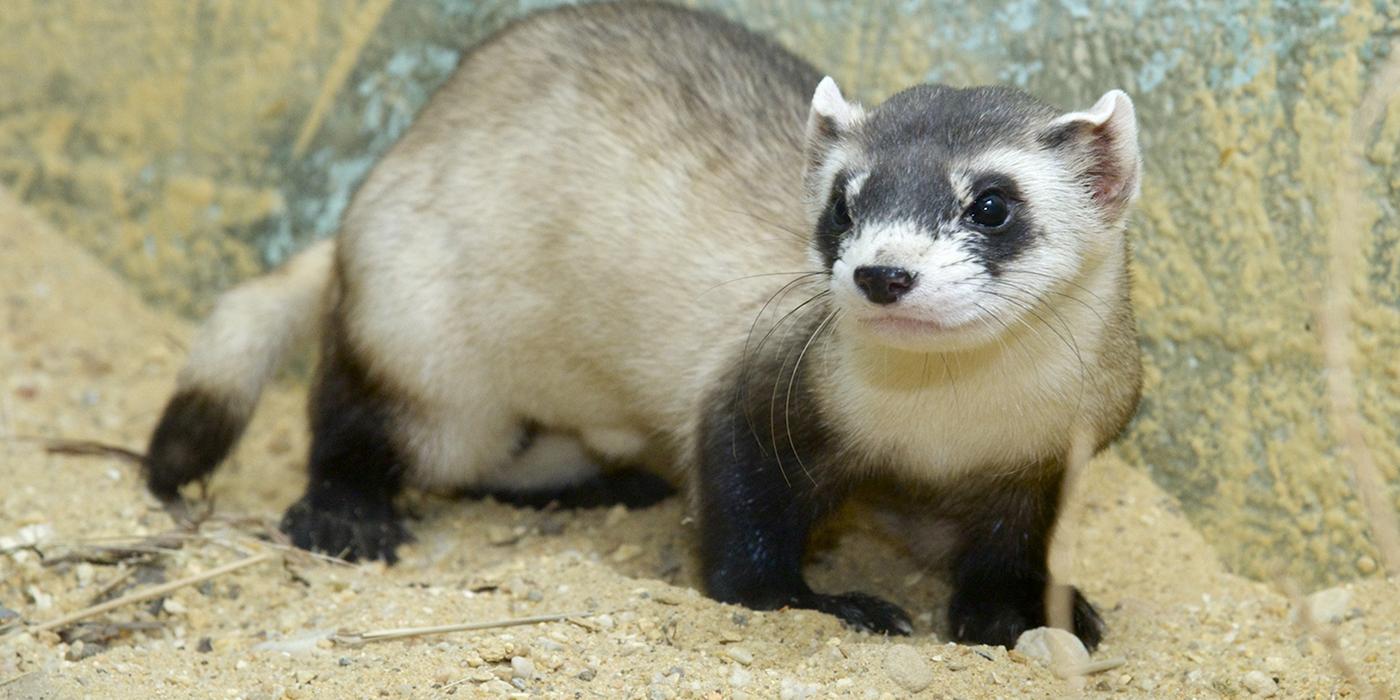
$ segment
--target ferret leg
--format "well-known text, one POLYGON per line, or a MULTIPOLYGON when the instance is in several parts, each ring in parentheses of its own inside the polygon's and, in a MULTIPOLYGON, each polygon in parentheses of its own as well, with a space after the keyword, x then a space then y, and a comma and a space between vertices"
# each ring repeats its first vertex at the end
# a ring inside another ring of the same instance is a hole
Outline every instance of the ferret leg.
MULTIPOLYGON (((961 550, 954 563, 954 593, 948 610, 952 635, 957 641, 1014 647, 1021 632, 1048 624, 1046 616, 1047 560, 1049 541, 1057 515, 1063 473, 1050 468, 1042 481, 1015 485, 1005 484, 990 489, 986 498, 961 500, 980 504, 978 512, 964 514, 961 550)), ((1098 645, 1103 633, 1103 622, 1096 610, 1077 589, 1071 588, 1074 632, 1090 651, 1098 645)))
POLYGON ((700 517, 702 570, 708 594, 719 600, 766 611, 786 607, 813 609, 833 615, 855 629, 884 634, 908 634, 913 630, 908 614, 896 605, 867 594, 853 592, 837 595, 815 593, 804 580, 801 567, 811 525, 840 501, 844 489, 817 481, 821 474, 808 475, 790 451, 762 450, 740 416, 713 418, 702 439, 698 492, 700 517))
POLYGON ((400 491, 406 466, 390 432, 394 413, 389 400, 368 376, 337 333, 327 333, 318 380, 314 388, 310 407, 312 436, 309 466, 309 482, 305 495, 288 509, 281 523, 281 530, 289 535, 295 545, 352 560, 382 559, 392 564, 396 560, 395 547, 410 539, 392 502, 400 491))

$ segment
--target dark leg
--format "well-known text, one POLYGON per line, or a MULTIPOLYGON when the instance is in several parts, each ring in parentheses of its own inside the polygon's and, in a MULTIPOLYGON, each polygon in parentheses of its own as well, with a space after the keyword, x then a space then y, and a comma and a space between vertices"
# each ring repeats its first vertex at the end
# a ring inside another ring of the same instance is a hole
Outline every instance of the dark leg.
MULTIPOLYGON (((984 498, 963 500, 980 504, 978 511, 965 515, 963 547, 954 565, 954 592, 948 613, 953 637, 958 641, 1013 647, 1022 631, 1046 625, 1046 588, 1049 580, 1047 561, 1049 540, 1057 515, 1062 476, 1058 473, 1035 483, 1002 484, 992 488, 984 498)), ((1090 603, 1073 588, 1073 631, 1091 651, 1098 645, 1103 633, 1103 621, 1090 603)))
POLYGON ((814 521, 838 503, 845 489, 827 481, 812 459, 822 453, 823 433, 809 416, 785 416, 783 425, 793 424, 793 441, 784 434, 776 442, 766 435, 757 440, 744 417, 722 408, 707 420, 700 451, 699 491, 702 569, 708 594, 718 600, 763 610, 786 607, 814 609, 836 616, 854 629, 885 634, 909 634, 913 629, 908 615, 896 605, 863 593, 817 594, 805 582, 801 569, 810 529, 814 521), (801 444, 805 469, 790 449, 760 448, 760 444, 778 445, 801 444), (798 437, 798 422, 817 428, 798 437))
POLYGON ((401 489, 403 464, 389 432, 391 413, 389 402, 344 345, 340 333, 328 332, 323 352, 322 364, 311 402, 312 439, 307 492, 287 510, 280 526, 296 546, 350 559, 382 559, 390 563, 396 562, 395 547, 410 539, 392 503, 401 489))

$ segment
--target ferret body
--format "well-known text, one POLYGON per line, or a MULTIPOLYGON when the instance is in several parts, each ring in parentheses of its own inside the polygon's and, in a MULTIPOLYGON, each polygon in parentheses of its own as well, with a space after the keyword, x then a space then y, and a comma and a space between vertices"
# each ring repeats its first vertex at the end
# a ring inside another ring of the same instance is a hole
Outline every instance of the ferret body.
MULTIPOLYGON (((765 39, 711 15, 656 4, 605 4, 548 11, 517 22, 473 50, 356 193, 337 239, 313 245, 283 268, 226 294, 201 332, 148 450, 148 481, 155 494, 171 499, 182 484, 210 473, 238 439, 267 380, 296 338, 319 330, 322 357, 312 396, 308 491, 282 521, 295 544, 354 558, 389 558, 406 536, 392 499, 406 485, 533 493, 596 480, 598 458, 626 462, 658 449, 683 468, 700 522, 702 570, 711 596, 757 608, 802 607, 826 611, 857 627, 888 634, 911 631, 907 613, 871 595, 814 593, 802 579, 801 562, 809 528, 853 486, 869 478, 900 480, 924 495, 930 511, 959 523, 950 626, 961 640, 1012 645, 1020 631, 1044 624, 1045 559, 1071 436, 1083 432, 1099 447, 1117 434, 1136 408, 1140 370, 1128 293, 1124 220, 1137 190, 1139 166, 1132 104, 1116 90, 1085 112, 1063 113, 1014 90, 915 86, 867 112, 811 67, 765 39)), ((1101 634, 1094 608, 1076 594, 1075 631, 1092 647, 1101 634)))

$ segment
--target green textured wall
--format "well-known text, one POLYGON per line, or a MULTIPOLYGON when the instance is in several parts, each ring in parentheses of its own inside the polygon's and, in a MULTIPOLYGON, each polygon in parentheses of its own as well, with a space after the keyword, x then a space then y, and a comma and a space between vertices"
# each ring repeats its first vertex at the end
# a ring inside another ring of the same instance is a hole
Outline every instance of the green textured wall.
MULTIPOLYGON (((1119 449, 1175 494, 1235 569, 1270 579, 1284 573, 1315 582, 1372 573, 1377 556, 1325 407, 1325 371, 1317 321, 1328 275, 1328 232, 1340 221, 1354 237, 1352 274, 1340 287, 1353 302, 1352 342, 1365 437, 1388 483, 1384 501, 1400 506, 1400 230, 1400 99, 1382 90, 1400 84, 1400 72, 1380 73, 1400 43, 1400 3, 1093 1, 974 3, 933 0, 869 3, 717 0, 702 3, 772 33, 870 101, 912 82, 1014 83, 1068 107, 1083 107, 1109 87, 1123 87, 1137 99, 1146 156, 1143 202, 1134 227, 1138 301, 1149 372, 1143 410, 1119 449), (1365 161, 1348 170, 1346 155, 1356 145, 1365 161)), ((69 0, 6 0, 0 31, 0 178, 157 301, 194 314, 206 308, 214 292, 334 230, 351 190, 468 46, 512 16, 554 2, 438 0, 152 0, 140 3, 69 0)))

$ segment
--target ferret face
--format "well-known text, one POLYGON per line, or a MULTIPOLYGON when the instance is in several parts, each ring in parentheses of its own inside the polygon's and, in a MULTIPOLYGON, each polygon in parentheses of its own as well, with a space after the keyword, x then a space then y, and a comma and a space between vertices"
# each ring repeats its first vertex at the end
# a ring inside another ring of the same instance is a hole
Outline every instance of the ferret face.
POLYGON ((808 188, 813 261, 829 271, 830 292, 844 326, 885 345, 921 352, 959 350, 981 346, 1047 312, 1043 308, 1074 285, 1087 268, 1116 251, 1127 206, 1136 193, 1139 166, 1132 104, 1122 92, 1111 92, 1088 111, 1063 114, 1021 92, 999 88, 957 89, 923 85, 899 93, 870 113, 844 100, 829 78, 817 90, 808 127, 808 188))

